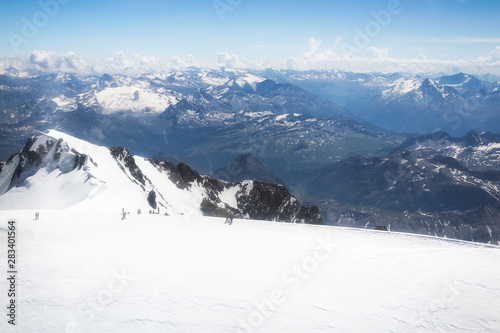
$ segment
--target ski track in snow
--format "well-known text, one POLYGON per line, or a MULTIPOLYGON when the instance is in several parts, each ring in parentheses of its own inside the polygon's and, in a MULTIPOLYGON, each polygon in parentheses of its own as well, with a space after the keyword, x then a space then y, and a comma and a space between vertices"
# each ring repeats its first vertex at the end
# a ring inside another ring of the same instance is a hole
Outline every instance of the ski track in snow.
MULTIPOLYGON (((0 262, 6 263, 7 220, 17 220, 18 280, 18 316, 15 331, 7 322, 5 313, 0 323, 1 332, 328 332, 500 332, 500 286, 500 247, 414 235, 343 228, 238 220, 232 226, 224 225, 224 219, 189 215, 183 216, 141 215, 131 214, 122 222, 119 211, 110 213, 103 202, 101 212, 76 206, 65 210, 40 211, 40 221, 33 221, 34 211, 0 211, 0 262)), ((7 291, 6 279, 0 279, 0 290, 7 291)))

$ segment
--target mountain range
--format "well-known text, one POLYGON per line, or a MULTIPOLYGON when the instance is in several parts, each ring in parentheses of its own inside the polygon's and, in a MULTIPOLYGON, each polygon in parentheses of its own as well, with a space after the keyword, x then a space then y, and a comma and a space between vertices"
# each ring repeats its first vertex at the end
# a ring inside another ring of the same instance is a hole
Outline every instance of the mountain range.
POLYGON ((55 128, 93 143, 108 146, 125 146, 135 154, 152 156, 162 152, 176 156, 208 174, 242 154, 252 153, 274 172, 281 171, 280 177, 290 185, 296 184, 297 174, 303 177, 304 172, 354 154, 367 154, 393 147, 404 140, 404 136, 385 131, 351 115, 338 105, 325 101, 302 89, 287 83, 279 83, 244 72, 192 70, 167 76, 153 75, 131 77, 119 75, 81 78, 74 74, 55 74, 31 78, 4 78, 9 88, 5 88, 5 100, 14 100, 13 90, 20 89, 23 93, 17 103, 4 111, 5 118, 0 126, 0 135, 5 138, 0 154, 3 160, 22 146, 27 138, 35 134, 36 130, 45 131, 55 128))
POLYGON ((442 130, 452 135, 461 136, 472 130, 497 132, 500 124, 499 112, 500 108, 500 81, 491 82, 482 80, 472 75, 463 73, 439 76, 408 75, 401 73, 384 74, 380 73, 349 73, 337 71, 311 71, 305 72, 282 71, 274 73, 268 71, 269 77, 280 78, 315 93, 320 97, 338 104, 350 111, 353 115, 387 129, 398 132, 430 133, 442 130))
MULTIPOLYGON (((284 217, 276 213, 291 197, 320 206, 325 223, 361 227, 388 227, 392 230, 407 231, 494 243, 498 241, 499 156, 500 140, 495 132, 500 124, 500 83, 487 81, 469 74, 424 76, 420 75, 342 72, 338 71, 243 70, 191 68, 162 75, 105 75, 84 77, 72 73, 38 74, 27 77, 0 75, 0 160, 9 160, 3 166, 3 175, 13 162, 12 152, 25 150, 24 160, 30 160, 25 140, 56 129, 59 136, 66 133, 92 145, 104 147, 127 147, 110 151, 128 173, 125 160, 135 159, 139 170, 146 175, 135 156, 154 157, 149 163, 181 187, 192 182, 203 184, 206 200, 195 203, 195 210, 218 216, 230 214, 268 219, 301 220, 306 215, 311 223, 319 223, 318 212, 306 212, 295 206, 284 217), (246 193, 248 179, 257 193, 230 205, 219 196, 228 191, 246 193), (269 201, 266 193, 272 193, 280 199, 269 201), (266 202, 266 207, 255 208, 258 201, 266 202), (259 209, 267 212, 261 216, 257 213, 259 209)), ((158 191, 151 189, 140 200, 155 202, 157 207, 169 207, 158 191)), ((140 187, 154 186, 132 176, 130 181, 140 187)), ((26 177, 18 175, 21 184, 31 177, 28 169, 26 177)), ((4 187, 16 192, 15 182, 4 187)))
POLYGON ((500 170, 498 162, 498 149, 500 145, 500 136, 492 133, 471 132, 460 138, 454 138, 443 132, 409 138, 389 154, 373 157, 354 156, 327 166, 306 181, 306 187, 310 194, 323 202, 316 202, 321 208, 326 220, 331 224, 364 227, 391 226, 391 230, 429 234, 498 244, 500 237, 500 170))

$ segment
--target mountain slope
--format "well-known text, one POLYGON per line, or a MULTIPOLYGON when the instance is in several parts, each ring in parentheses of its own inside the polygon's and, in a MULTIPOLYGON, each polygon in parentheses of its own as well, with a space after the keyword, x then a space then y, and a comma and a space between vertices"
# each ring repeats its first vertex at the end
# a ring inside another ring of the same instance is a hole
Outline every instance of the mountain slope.
POLYGON ((389 210, 434 212, 453 211, 466 211, 481 208, 485 206, 498 204, 500 199, 500 171, 483 172, 470 170, 451 157, 438 157, 432 158, 402 150, 398 150, 387 156, 371 158, 354 157, 326 167, 309 185, 309 193, 315 193, 319 198, 341 200, 350 204, 359 205, 375 206, 389 210))
POLYGON ((366 228, 388 227, 396 231, 411 232, 497 244, 500 240, 500 170, 498 166, 500 139, 497 134, 471 132, 461 138, 454 138, 443 132, 436 133, 407 139, 398 149, 384 156, 372 157, 354 157, 329 165, 309 179, 307 188, 311 196, 324 200, 315 204, 319 205, 328 224, 366 228))
POLYGON ((468 133, 462 137, 458 138, 451 137, 446 133, 441 131, 429 135, 425 135, 407 139, 401 146, 401 148, 430 156, 444 156, 451 157, 470 168, 480 170, 495 170, 499 168, 500 164, 500 134, 486 132, 480 133, 473 131, 468 133))
POLYGON ((77 205, 84 205, 90 209, 101 202, 105 202, 108 210, 161 210, 170 214, 202 213, 206 215, 225 217, 231 214, 245 218, 321 224, 322 220, 317 207, 306 208, 300 205, 292 194, 282 186, 250 181, 239 183, 229 183, 207 176, 202 176, 185 164, 181 163, 176 167, 169 162, 160 162, 131 155, 127 149, 120 147, 106 148, 92 145, 86 142, 56 131, 50 131, 48 135, 44 135, 29 139, 25 147, 19 153, 15 154, 5 163, 0 164, 0 209, 62 209, 77 205))
MULTIPOLYGON (((499 332, 498 314, 500 310, 499 248, 413 235, 338 228, 236 220, 232 226, 224 225, 223 220, 197 216, 131 215, 123 222, 117 214, 97 210, 91 211, 74 207, 64 211, 40 211, 40 220, 32 221, 34 211, 0 211, 0 237, 6 239, 7 220, 15 217, 19 234, 17 245, 21 255, 18 265, 17 329, 23 332, 51 333, 56 331, 107 332, 283 332, 302 333, 342 331, 346 333, 369 332, 499 332)), ((5 319, 0 322, 0 330, 7 333, 12 329, 5 319)), ((8 290, 7 279, 0 279, 0 289, 8 290)), ((0 260, 7 262, 6 251, 0 250, 0 260)))

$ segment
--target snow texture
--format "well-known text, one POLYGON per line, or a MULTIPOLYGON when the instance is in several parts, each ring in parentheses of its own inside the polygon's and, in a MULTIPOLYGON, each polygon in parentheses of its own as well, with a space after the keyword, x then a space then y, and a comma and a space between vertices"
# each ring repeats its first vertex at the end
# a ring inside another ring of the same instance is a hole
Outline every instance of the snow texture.
MULTIPOLYGON (((103 200, 100 209, 86 210, 76 206, 65 210, 41 210, 39 221, 33 221, 34 211, 0 211, 0 262, 6 262, 7 220, 16 219, 18 233, 18 317, 15 329, 2 320, 0 326, 1 332, 218 332, 489 332, 499 332, 500 292, 500 248, 414 235, 340 228, 239 220, 229 227, 220 219, 192 215, 168 216, 130 213, 123 222, 119 211, 111 211, 103 200)), ((0 279, 0 290, 7 290, 7 279, 0 279)))

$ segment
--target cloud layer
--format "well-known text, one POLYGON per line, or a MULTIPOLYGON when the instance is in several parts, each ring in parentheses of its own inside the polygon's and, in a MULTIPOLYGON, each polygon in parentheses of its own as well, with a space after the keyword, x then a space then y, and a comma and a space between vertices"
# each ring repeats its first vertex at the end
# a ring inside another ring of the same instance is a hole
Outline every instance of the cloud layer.
POLYGON ((303 70, 325 70, 336 69, 344 71, 361 72, 381 72, 388 73, 393 72, 422 73, 450 73, 465 72, 473 74, 484 74, 489 73, 500 76, 500 45, 493 49, 490 53, 472 60, 448 60, 430 59, 421 53, 417 58, 407 59, 399 59, 390 56, 389 50, 373 47, 354 53, 341 52, 337 49, 320 50, 321 41, 311 37, 308 42, 310 50, 301 56, 287 59, 278 59, 271 57, 259 60, 250 60, 226 53, 219 53, 212 62, 198 60, 194 56, 176 57, 165 59, 152 57, 138 56, 127 57, 121 52, 117 53, 114 57, 101 60, 88 61, 71 52, 60 54, 49 51, 34 51, 29 57, 6 57, 0 58, 0 74, 17 71, 21 73, 32 70, 46 72, 73 72, 85 75, 93 75, 105 73, 113 74, 118 73, 127 74, 164 73, 177 69, 184 69, 189 67, 255 69, 260 70, 268 68, 303 70))

